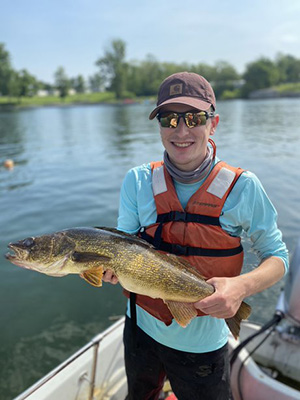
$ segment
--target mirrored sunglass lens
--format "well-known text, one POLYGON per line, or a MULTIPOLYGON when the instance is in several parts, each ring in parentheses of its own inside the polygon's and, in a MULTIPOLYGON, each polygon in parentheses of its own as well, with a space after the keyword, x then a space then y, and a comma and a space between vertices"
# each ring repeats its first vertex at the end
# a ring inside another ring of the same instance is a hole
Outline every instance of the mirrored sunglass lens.
POLYGON ((167 127, 176 128, 177 126, 178 119, 178 115, 174 113, 170 113, 172 114, 161 114, 160 117, 160 123, 162 127, 167 127))
POLYGON ((190 128, 206 124, 206 114, 203 112, 199 112, 201 113, 186 113, 185 116, 185 120, 188 127, 190 128))

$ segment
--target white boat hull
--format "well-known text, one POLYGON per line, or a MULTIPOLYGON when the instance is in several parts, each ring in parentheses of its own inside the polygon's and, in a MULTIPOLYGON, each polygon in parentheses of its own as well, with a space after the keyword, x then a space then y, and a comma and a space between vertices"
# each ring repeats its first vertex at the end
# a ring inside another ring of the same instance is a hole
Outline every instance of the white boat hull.
POLYGON ((90 342, 67 360, 27 390, 18 396, 15 400, 51 400, 55 399, 60 400, 106 400, 110 399, 115 400, 124 400, 127 393, 127 384, 124 363, 122 334, 123 336, 124 318, 122 318, 105 331, 97 336, 90 342))
MULTIPOLYGON (((238 357, 233 366, 231 373, 231 384, 234 400, 264 400, 268 399, 275 400, 289 400, 300 399, 300 392, 287 385, 282 383, 263 371, 258 364, 279 373, 287 378, 298 382, 300 390, 300 350, 299 343, 285 340, 283 336, 274 331, 253 355, 253 357, 249 357, 249 352, 251 352, 264 337, 264 333, 255 339, 248 344, 246 349, 242 349, 238 357), (242 394, 242 399, 239 393, 239 389, 242 394), (241 368, 242 363, 245 365, 241 368)), ((258 325, 245 322, 241 330, 241 341, 260 329, 258 325)), ((229 345, 232 351, 239 343, 233 337, 229 337, 229 345)))
MULTIPOLYGON (((127 386, 123 354, 123 343, 122 338, 124 323, 124 317, 95 338, 71 357, 14 400, 51 400, 55 399, 74 400, 124 400, 127 393, 127 386)), ((231 381, 234 400, 300 400, 300 392, 274 379, 264 372, 249 355, 248 350, 251 351, 262 338, 251 341, 247 348, 242 350, 232 368, 231 381), (239 394, 239 386, 242 393, 242 399, 239 394), (242 362, 244 366, 240 369, 242 362)), ((284 340, 281 336, 274 333, 264 343, 255 354, 261 364, 274 369, 299 382, 300 389, 300 350, 299 343, 284 340)), ((241 333, 242 340, 259 329, 258 325, 245 322, 242 326, 241 333)), ((229 345, 232 350, 240 343, 230 336, 229 345)))

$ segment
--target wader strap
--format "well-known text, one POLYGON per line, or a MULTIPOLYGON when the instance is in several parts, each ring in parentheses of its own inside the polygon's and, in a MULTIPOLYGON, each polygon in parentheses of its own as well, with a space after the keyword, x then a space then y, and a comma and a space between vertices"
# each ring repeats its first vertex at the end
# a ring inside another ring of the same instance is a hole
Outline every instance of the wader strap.
POLYGON ((136 293, 134 293, 130 292, 130 309, 131 321, 132 339, 133 348, 135 349, 137 346, 137 323, 136 304, 136 293))

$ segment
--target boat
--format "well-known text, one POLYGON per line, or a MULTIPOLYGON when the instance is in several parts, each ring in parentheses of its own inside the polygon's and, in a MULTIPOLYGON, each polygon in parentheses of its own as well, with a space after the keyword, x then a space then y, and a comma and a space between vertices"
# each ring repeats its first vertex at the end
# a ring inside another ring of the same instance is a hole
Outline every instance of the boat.
MULTIPOLYGON (((234 400, 300 400, 300 241, 299 239, 285 282, 284 291, 280 294, 273 318, 263 326, 247 321, 242 322, 239 341, 229 336, 229 343, 231 362, 231 384, 234 400)), ((123 344, 122 337, 125 318, 122 317, 110 327, 95 337, 88 343, 56 368, 14 399, 17 400, 124 400, 127 395, 127 385, 123 354, 123 344)), ((177 399, 172 393, 170 385, 166 382, 162 394, 162 399, 177 399)))

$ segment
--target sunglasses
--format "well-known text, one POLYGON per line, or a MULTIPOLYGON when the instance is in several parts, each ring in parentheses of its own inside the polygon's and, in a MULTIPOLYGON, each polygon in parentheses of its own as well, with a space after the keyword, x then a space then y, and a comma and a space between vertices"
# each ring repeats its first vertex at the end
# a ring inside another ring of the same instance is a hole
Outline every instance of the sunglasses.
POLYGON ((205 111, 180 113, 176 112, 172 112, 167 112, 157 114, 157 118, 161 126, 167 128, 176 128, 178 124, 181 117, 183 118, 188 128, 193 128, 198 126, 205 125, 208 119, 213 117, 215 113, 211 112, 209 113, 205 111))

